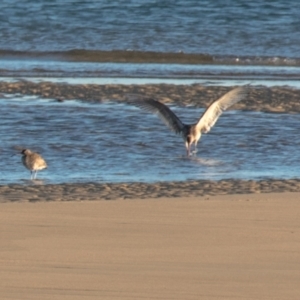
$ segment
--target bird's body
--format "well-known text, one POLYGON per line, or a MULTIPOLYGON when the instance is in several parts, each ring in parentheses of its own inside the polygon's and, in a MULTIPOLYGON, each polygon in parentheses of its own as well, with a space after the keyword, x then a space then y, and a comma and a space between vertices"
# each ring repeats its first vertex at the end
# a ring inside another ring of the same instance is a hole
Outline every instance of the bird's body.
POLYGON ((47 168, 47 164, 46 162, 40 154, 30 151, 32 150, 27 149, 23 149, 21 153, 23 155, 22 158, 22 162, 25 167, 31 172, 31 179, 36 179, 37 173, 37 172, 46 168, 47 168))
POLYGON ((195 147, 195 149, 197 148, 197 144, 201 137, 201 131, 199 130, 197 130, 196 124, 192 124, 194 125, 185 125, 182 134, 181 133, 183 140, 184 140, 187 151, 187 155, 191 154, 190 153, 190 149, 192 144, 194 143, 195 147))
POLYGON ((192 143, 196 147, 202 133, 208 133, 214 125, 218 119, 221 114, 231 106, 238 102, 246 97, 248 91, 247 87, 239 87, 230 91, 224 95, 219 99, 213 102, 206 110, 196 123, 188 125, 183 123, 171 109, 162 103, 156 100, 149 98, 136 98, 134 97, 128 100, 128 102, 141 108, 147 111, 155 113, 160 117, 169 128, 177 134, 181 134, 184 140, 187 152, 187 155, 190 155, 192 143))

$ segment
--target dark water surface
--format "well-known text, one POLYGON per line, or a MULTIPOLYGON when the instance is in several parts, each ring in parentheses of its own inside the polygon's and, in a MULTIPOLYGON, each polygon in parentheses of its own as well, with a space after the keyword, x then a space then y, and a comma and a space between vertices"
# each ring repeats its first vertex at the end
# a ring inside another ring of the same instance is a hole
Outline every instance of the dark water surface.
MULTIPOLYGON (((300 151, 299 133, 300 116, 289 114, 269 114, 258 112, 230 111, 224 113, 210 133, 200 139, 197 156, 186 158, 183 140, 169 131, 155 115, 145 113, 134 107, 124 104, 112 103, 94 104, 77 101, 67 101, 60 103, 50 100, 44 100, 34 97, 15 96, 1 99, 1 116, 0 120, 1 132, 0 165, 1 175, 0 184, 19 182, 29 179, 29 171, 25 169, 21 163, 21 156, 15 154, 18 148, 28 148, 40 152, 48 162, 49 168, 37 175, 46 183, 83 182, 125 182, 140 181, 149 182, 198 179, 209 179, 216 180, 226 178, 252 179, 269 178, 290 178, 297 177, 299 173, 300 151)), ((195 121, 204 110, 191 107, 176 107, 171 107, 187 123, 195 121)))
POLYGON ((164 0, 149 0, 145 1, 135 0, 124 1, 96 0, 83 1, 75 0, 57 1, 35 0, 2 0, 0 4, 0 50, 21 51, 64 51, 76 49, 91 50, 130 50, 168 52, 205 53, 215 56, 227 56, 261 58, 268 57, 276 61, 280 57, 287 58, 292 64, 292 58, 299 58, 300 38, 300 20, 299 16, 300 4, 298 0, 284 1, 286 0, 261 1, 231 0, 227 1, 219 0, 180 0, 176 1, 164 0))

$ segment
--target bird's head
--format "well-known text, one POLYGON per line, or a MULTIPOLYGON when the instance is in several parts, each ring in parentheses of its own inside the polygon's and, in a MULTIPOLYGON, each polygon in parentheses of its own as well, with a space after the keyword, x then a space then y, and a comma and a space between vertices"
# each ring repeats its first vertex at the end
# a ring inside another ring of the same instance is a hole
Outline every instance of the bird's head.
POLYGON ((31 153, 32 152, 28 149, 23 149, 21 152, 21 154, 26 155, 31 153))

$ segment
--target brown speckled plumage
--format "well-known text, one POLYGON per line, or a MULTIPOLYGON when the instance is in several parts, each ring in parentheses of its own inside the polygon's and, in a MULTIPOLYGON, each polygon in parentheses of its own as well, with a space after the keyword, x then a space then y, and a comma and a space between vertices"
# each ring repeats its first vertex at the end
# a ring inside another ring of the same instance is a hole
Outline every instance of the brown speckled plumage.
POLYGON ((29 170, 31 171, 31 179, 36 179, 37 173, 40 170, 47 168, 47 164, 43 157, 37 153, 30 151, 32 150, 27 149, 23 149, 21 153, 23 155, 22 158, 22 162, 25 167, 29 170))

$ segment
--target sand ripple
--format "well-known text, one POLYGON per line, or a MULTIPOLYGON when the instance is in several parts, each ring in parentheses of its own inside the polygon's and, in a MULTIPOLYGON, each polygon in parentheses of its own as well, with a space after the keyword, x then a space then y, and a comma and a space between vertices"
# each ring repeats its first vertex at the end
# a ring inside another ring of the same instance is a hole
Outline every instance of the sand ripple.
POLYGON ((20 201, 30 202, 43 201, 74 201, 97 200, 137 199, 156 198, 192 197, 213 195, 236 194, 267 193, 296 192, 300 192, 300 179, 292 179, 290 180, 262 180, 258 181, 248 180, 231 180, 211 181, 207 180, 180 182, 161 182, 153 184, 143 183, 106 184, 94 183, 83 183, 48 185, 43 185, 43 182, 37 181, 27 186, 15 184, 4 186, 0 186, 0 203, 20 201))
MULTIPOLYGON (((147 96, 155 97, 165 103, 173 103, 179 105, 193 105, 197 107, 206 107, 214 100, 234 87, 215 87, 211 86, 207 87, 198 84, 188 85, 155 84, 143 85, 116 85, 112 84, 108 85, 84 84, 71 85, 69 84, 45 82, 39 83, 35 83, 28 81, 22 81, 13 83, 0 82, 0 93, 9 93, 13 94, 18 93, 25 95, 37 95, 43 98, 52 98, 61 101, 72 99, 100 102, 110 100, 123 101, 126 94, 139 94, 147 96)), ((241 101, 232 108, 239 109, 269 112, 286 112, 291 113, 300 112, 300 90, 284 87, 273 87, 269 88, 266 87, 262 88, 251 88, 249 96, 245 101, 241 101)))

